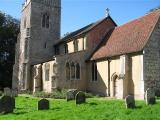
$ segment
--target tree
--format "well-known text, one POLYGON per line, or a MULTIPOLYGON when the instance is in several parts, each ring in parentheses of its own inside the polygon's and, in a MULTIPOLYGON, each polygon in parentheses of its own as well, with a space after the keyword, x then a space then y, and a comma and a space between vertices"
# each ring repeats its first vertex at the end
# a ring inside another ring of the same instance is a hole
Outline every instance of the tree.
POLYGON ((12 73, 14 61, 15 51, 15 45, 17 38, 17 36, 19 32, 19 21, 16 19, 15 19, 9 15, 3 14, 5 13, 0 12, 0 89, 1 89, 5 87, 11 87, 12 83, 12 73))

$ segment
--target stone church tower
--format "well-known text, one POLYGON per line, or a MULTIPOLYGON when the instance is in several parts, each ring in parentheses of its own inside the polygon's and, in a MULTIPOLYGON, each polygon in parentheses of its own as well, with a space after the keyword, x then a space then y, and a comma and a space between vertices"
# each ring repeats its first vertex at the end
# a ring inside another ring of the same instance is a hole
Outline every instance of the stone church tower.
POLYGON ((53 59, 52 58, 54 54, 54 47, 53 47, 55 42, 60 39, 60 31, 61 11, 61 0, 26 0, 22 7, 22 13, 20 29, 20 34, 17 42, 16 49, 16 54, 13 76, 13 81, 12 85, 13 89, 27 90, 30 89, 31 79, 31 66, 48 60, 53 59))

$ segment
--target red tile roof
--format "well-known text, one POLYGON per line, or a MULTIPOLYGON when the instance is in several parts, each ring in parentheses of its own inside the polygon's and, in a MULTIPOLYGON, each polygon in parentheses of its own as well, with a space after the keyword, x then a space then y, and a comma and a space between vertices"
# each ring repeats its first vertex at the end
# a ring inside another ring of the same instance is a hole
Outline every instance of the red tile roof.
POLYGON ((148 41, 151 34, 160 16, 160 10, 157 10, 157 11, 150 13, 142 17, 130 22, 118 27, 115 27, 115 28, 109 38, 105 40, 104 41, 97 51, 95 52, 91 58, 91 60, 101 59, 102 58, 115 56, 124 54, 128 53, 137 52, 143 50, 143 49, 148 41))

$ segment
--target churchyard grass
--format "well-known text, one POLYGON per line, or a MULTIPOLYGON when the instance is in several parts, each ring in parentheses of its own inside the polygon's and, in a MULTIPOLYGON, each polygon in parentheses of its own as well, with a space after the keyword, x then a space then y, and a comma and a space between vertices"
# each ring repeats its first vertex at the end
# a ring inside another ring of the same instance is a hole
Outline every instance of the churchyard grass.
POLYGON ((154 105, 149 105, 147 106, 144 101, 136 101, 136 106, 138 106, 134 109, 126 109, 125 106, 125 102, 122 100, 113 100, 101 98, 91 98, 87 99, 85 104, 77 105, 76 106, 75 101, 72 101, 66 102, 66 100, 59 100, 49 99, 50 101, 50 110, 38 111, 37 108, 37 102, 41 99, 37 98, 28 96, 29 97, 22 96, 20 96, 16 98, 16 108, 12 114, 0 115, 0 120, 160 120, 160 101, 159 101, 154 105))

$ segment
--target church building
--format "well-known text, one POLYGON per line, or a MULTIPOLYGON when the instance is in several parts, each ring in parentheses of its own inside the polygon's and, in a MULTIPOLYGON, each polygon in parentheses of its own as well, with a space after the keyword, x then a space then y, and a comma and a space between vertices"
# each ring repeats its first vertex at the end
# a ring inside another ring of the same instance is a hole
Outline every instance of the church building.
POLYGON ((144 99, 145 91, 149 88, 153 88, 157 94, 160 93, 160 15, 160 10, 156 10, 123 25, 119 26, 113 20, 110 15, 86 26, 69 34, 62 38, 60 37, 61 19, 61 0, 28 0, 23 4, 20 32, 17 44, 16 55, 13 76, 13 83, 12 85, 13 89, 24 90, 29 90, 35 92, 42 91, 50 93, 56 89, 77 89, 83 91, 89 92, 103 96, 108 96, 122 99, 129 95, 134 95, 135 99, 144 99))

